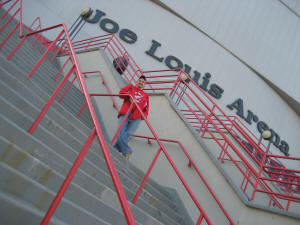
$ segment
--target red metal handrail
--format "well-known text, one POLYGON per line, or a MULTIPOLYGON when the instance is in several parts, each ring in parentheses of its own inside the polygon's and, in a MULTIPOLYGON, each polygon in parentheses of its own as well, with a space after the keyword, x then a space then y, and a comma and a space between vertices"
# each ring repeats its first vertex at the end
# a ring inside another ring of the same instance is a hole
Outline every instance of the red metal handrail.
POLYGON ((128 83, 134 83, 143 73, 141 69, 130 54, 125 48, 118 38, 113 34, 105 34, 107 35, 98 36, 74 42, 74 49, 79 52, 84 51, 88 51, 98 49, 102 49, 108 53, 108 56, 110 56, 112 61, 115 61, 116 65, 122 73, 127 75, 122 77, 127 80, 128 83), (125 57, 128 64, 129 65, 125 65, 125 62, 115 60, 120 57, 125 57))
MULTIPOLYGON (((210 107, 204 102, 199 99, 201 103, 206 107, 213 116, 213 119, 209 117, 208 116, 206 112, 197 108, 197 110, 193 110, 190 106, 190 109, 186 111, 188 111, 192 112, 192 115, 197 119, 198 119, 200 124, 202 123, 203 125, 203 119, 199 119, 199 111, 201 111, 201 115, 204 115, 205 119, 206 118, 210 118, 206 120, 210 122, 209 123, 211 126, 212 124, 214 129, 218 131, 219 135, 220 133, 222 137, 222 139, 218 138, 215 138, 213 134, 210 132, 211 137, 213 137, 213 138, 223 150, 223 147, 219 142, 218 140, 225 140, 226 143, 230 143, 224 134, 220 128, 220 126, 218 130, 218 125, 214 123, 217 119, 219 126, 221 125, 227 132, 231 134, 234 139, 236 139, 239 144, 245 149, 245 147, 241 142, 241 141, 237 139, 237 135, 236 131, 237 131, 244 136, 245 136, 246 140, 249 140, 250 136, 244 134, 244 132, 239 129, 235 131, 232 129, 236 127, 236 123, 232 122, 233 120, 227 116, 225 115, 220 115, 225 118, 225 120, 231 122, 228 124, 224 123, 224 119, 221 119, 220 116, 215 113, 214 114, 214 110, 210 110, 210 107), (231 128, 228 127, 228 125, 231 125, 231 128)), ((267 183, 263 182, 263 179, 260 179, 260 175, 259 170, 257 173, 256 171, 247 161, 242 155, 240 155, 238 150, 234 148, 231 144, 230 148, 231 147, 239 157, 243 159, 243 161, 244 165, 252 171, 251 174, 255 176, 257 179, 257 184, 264 187, 266 191, 267 192, 272 194, 273 193, 271 188, 267 183)), ((279 208, 283 208, 281 204, 277 201, 275 201, 274 196, 270 195, 270 198, 276 203, 279 208)), ((178 86, 178 78, 176 81, 174 80, 175 85, 173 87, 171 93, 174 94, 176 86, 178 86)), ((249 142, 257 149, 259 148, 261 153, 262 152, 263 152, 257 144, 253 144, 253 141, 249 142)), ((240 167, 239 167, 237 163, 236 166, 242 173, 246 178, 246 175, 240 167)), ((186 96, 190 95, 181 87, 180 88, 182 92, 184 92, 185 96, 186 96)), ((148 76, 148 80, 152 78, 153 77, 165 77, 161 75, 159 76, 148 76)), ((195 94, 195 92, 189 89, 190 92, 194 93, 195 98, 199 97, 195 94)), ((187 82, 183 81, 181 81, 184 85, 188 86, 187 82)), ((264 161, 260 161, 262 162, 257 161, 259 166, 264 161)), ((214 102, 213 107, 218 108, 214 102)), ((202 90, 204 94, 207 98, 207 94, 202 90)), ((175 93, 179 96, 180 96, 179 92, 175 93)), ((188 99, 193 103, 193 99, 188 99)), ((228 152, 224 150, 227 155, 229 154, 228 152)), ((187 77, 191 79, 187 74, 185 74, 187 77)), ((150 81, 151 85, 155 83, 150 81)), ((153 72, 161 72, 159 71, 150 71, 153 72)), ((208 130, 207 127, 204 126, 205 129, 208 130)), ((179 72, 178 77, 180 77, 180 73, 179 72)), ((196 105, 197 107, 197 105, 194 101, 194 105, 196 105)), ((201 132, 201 128, 200 127, 199 132, 201 132)), ((233 163, 235 160, 232 158, 233 163)), ((148 90, 153 90, 149 88, 148 90)), ((144 74, 146 73, 144 70, 144 74)), ((161 89, 163 88, 159 88, 157 89, 161 89)), ((166 77, 168 76, 167 74, 166 77)), ((158 83, 160 82, 155 82, 158 83)))
MULTIPOLYGON (((66 43, 67 52, 71 55, 70 58, 73 64, 72 70, 71 68, 68 74, 70 75, 74 72, 78 80, 86 100, 86 104, 88 107, 93 120, 94 124, 96 128, 96 133, 103 151, 106 152, 105 145, 104 143, 104 148, 101 144, 101 136, 102 134, 100 126, 93 110, 93 107, 90 100, 90 96, 87 91, 84 81, 81 76, 82 74, 80 70, 76 56, 74 53, 75 52, 69 37, 68 37, 64 43, 66 43)), ((138 78, 140 74, 146 73, 146 71, 142 71, 135 62, 118 39, 113 35, 112 35, 104 49, 108 51, 113 59, 115 59, 119 56, 125 56, 129 58, 129 66, 126 71, 129 78, 125 77, 128 82, 133 82, 138 78), (112 47, 113 43, 116 47, 112 47)), ((52 29, 55 29, 62 26, 63 28, 60 35, 56 38, 54 42, 49 46, 44 54, 29 75, 31 77, 35 72, 41 63, 45 58, 49 52, 53 51, 57 47, 55 44, 60 37, 64 32, 68 36, 66 28, 63 23, 55 26, 28 34, 22 36, 27 37, 52 29)), ((207 113, 203 111, 203 113, 209 122, 207 124, 212 124, 217 131, 223 136, 224 140, 228 141, 228 140, 221 130, 216 124, 214 119, 207 115, 207 113)), ((206 93, 202 91, 205 96, 212 102, 214 107, 218 109, 228 121, 232 121, 211 99, 206 93)), ((213 110, 204 102, 199 99, 209 112, 213 115, 214 118, 220 118, 220 116, 215 114, 214 110, 213 110)), ((257 148, 257 144, 253 142, 251 138, 242 130, 237 130, 244 135, 248 142, 252 144, 257 148)), ((160 90, 172 90, 171 93, 177 93, 175 94, 180 95, 175 88, 179 82, 179 78, 174 84, 173 89, 165 88, 160 88, 160 90)), ((227 124, 224 123, 223 120, 219 119, 219 123, 233 136, 233 132, 232 128, 228 128, 227 124)), ((22 12, 21 8, 15 12, 20 12, 20 33, 22 33, 22 12)), ((93 47, 98 45, 97 43, 93 43, 90 40, 89 44, 85 48, 92 46, 93 47)), ((232 144, 231 148, 236 151, 236 154, 238 154, 237 150, 232 144)), ((168 81, 163 82, 152 83, 153 84, 158 84, 167 83, 168 81)), ((58 88, 52 97, 57 93, 61 90, 58 88)), ((51 102, 46 108, 45 113, 50 106, 51 102)), ((17 0, 16 3, 20 1, 21 5, 23 0, 17 0)), ((185 90, 180 87, 181 91, 185 92, 185 90)), ((149 83, 150 89, 152 89, 150 81, 149 83)), ((162 147, 159 151, 165 151, 162 147)), ((250 168, 246 161, 244 163, 250 168)), ((179 74, 184 73, 183 71, 180 71, 179 74)), ((184 80, 182 83, 187 84, 184 80)), ((201 215, 198 222, 199 224, 200 218, 203 216, 201 215)), ((236 141, 241 144, 239 140, 236 141)), ((76 47, 80 46, 79 43, 76 47)), ((123 206, 121 201, 121 203, 124 212, 123 206)), ((119 62, 117 66, 120 66, 119 62)), ((126 213, 124 211, 126 219, 126 213)), ((190 79, 192 82, 194 81, 190 79)), ((200 119, 198 115, 198 119, 200 119)), ((228 156, 230 155, 226 153, 228 156)), ((117 186, 118 184, 114 185, 117 186)))
MULTIPOLYGON (((230 224, 234 224, 232 220, 220 202, 217 197, 213 192, 195 164, 190 157, 182 144, 178 141, 173 140, 159 139, 161 141, 166 141, 173 142, 179 144, 181 148, 187 157, 190 161, 190 162, 196 170, 198 174, 205 184, 209 191, 212 195, 216 201, 222 211, 227 218, 230 223, 230 224)), ((89 72, 82 73, 84 74, 93 74, 97 73, 101 76, 102 82, 104 85, 108 94, 90 94, 90 96, 110 96, 112 101, 114 106, 115 104, 115 108, 118 112, 118 107, 117 107, 113 97, 120 96, 129 96, 127 95, 121 95, 111 94, 111 92, 109 88, 106 84, 105 80, 101 72, 99 71, 93 71, 89 72)), ((132 202, 135 204, 143 188, 158 157, 162 149, 161 145, 157 152, 154 159, 151 164, 135 196, 132 202)), ((111 141, 111 145, 112 147, 119 133, 123 126, 125 121, 129 115, 129 113, 131 110, 134 104, 138 104, 133 100, 131 105, 127 111, 123 120, 111 141)), ((186 188, 187 192, 191 191, 182 176, 179 172, 175 164, 174 165, 174 169, 176 173, 183 183, 186 188)), ((208 216, 204 216, 205 212, 200 208, 198 204, 201 204, 196 202, 195 203, 196 205, 199 209, 201 213, 200 218, 202 218, 198 220, 197 224, 201 224, 202 219, 209 219, 206 217, 208 216)), ((149 127, 150 123, 146 121, 146 122, 152 133, 156 131, 152 130, 151 131, 151 127, 149 127)), ((193 192, 189 193, 193 200, 194 201, 196 200, 193 197, 193 192)), ((155 137, 150 139, 154 140, 158 140, 155 137)), ((143 112, 141 112, 143 116, 143 118, 145 118, 143 112)), ((207 220, 208 224, 210 224, 208 220, 207 220)), ((82 106, 85 107, 85 104, 82 106)), ((172 162, 170 162, 171 164, 172 166, 172 162)))
MULTIPOLYGON (((217 115, 210 107, 195 94, 195 95, 212 115, 211 120, 206 120, 209 122, 202 128, 207 129, 211 126, 219 133, 223 133, 222 141, 225 140, 230 146, 243 160, 244 165, 252 171, 252 175, 258 176, 259 174, 247 161, 231 143, 224 135, 224 131, 228 132, 237 142, 240 146, 246 150, 246 148, 241 142, 238 138, 238 133, 243 136, 250 143, 257 149, 261 152, 263 152, 259 145, 255 142, 253 140, 246 132, 238 127, 238 123, 233 123, 238 121, 243 127, 247 127, 239 120, 235 118, 237 117, 228 116, 217 106, 211 98, 206 92, 199 88, 191 78, 184 71, 176 69, 171 70, 149 71, 139 71, 143 74, 155 72, 175 72, 180 73, 175 75, 173 74, 153 76, 147 76, 148 80, 147 83, 150 88, 146 88, 143 90, 163 90, 170 91, 170 96, 171 96, 179 82, 180 79, 175 80, 153 81, 149 80, 154 78, 173 77, 180 77, 181 74, 185 74, 189 78, 190 82, 196 86, 198 91, 200 91, 205 97, 213 106, 215 108, 221 112, 221 115, 217 115), (170 88, 163 87, 159 88, 153 88, 149 85, 164 84, 169 84, 174 83, 174 87, 170 88), (218 122, 218 123, 213 124, 209 121, 218 122), (216 127, 219 126, 219 129, 216 127), (223 121, 227 121, 226 123, 223 121)), ((102 49, 103 40, 100 35, 99 37, 89 39, 88 41, 90 42, 94 41, 94 43, 90 45, 94 47, 98 45, 102 49)), ((86 44, 84 39, 83 41, 78 42, 77 49, 78 50, 85 48, 85 50, 89 50, 89 45, 86 44)), ((114 56, 113 53, 117 54, 115 50, 107 50, 107 46, 110 44, 111 40, 109 40, 104 48, 114 60, 118 55, 114 56)), ((129 82, 134 80, 130 73, 124 73, 124 78, 129 82)), ((271 191, 271 188, 268 184, 260 182, 258 178, 258 184, 271 191)), ((201 123, 203 122, 198 115, 194 112, 194 116, 201 123)), ((279 208, 282 208, 281 204, 275 200, 273 196, 270 196, 277 204, 279 208)), ((252 132, 249 132, 249 129, 246 129, 251 136, 255 137, 252 132)), ((246 175, 240 167, 239 169, 246 178, 246 175)), ((218 140, 222 140, 215 137, 213 139, 218 140)), ((184 81, 182 81, 183 84, 188 84, 184 81)), ((263 144, 264 149, 267 149, 263 144)), ((256 162, 260 165, 259 161, 256 162)), ((127 55, 129 53, 126 51, 127 55)), ((181 90, 184 92, 186 90, 181 90)), ((223 149, 222 145, 218 144, 222 147, 223 149)), ((232 158, 233 162, 235 160, 232 158)), ((115 38, 114 36, 111 38, 115 38)), ((258 140, 256 137, 256 141, 258 140)), ((229 154, 228 152, 225 154, 229 154)))
MULTIPOLYGON (((108 94, 112 94, 107 84, 101 71, 91 71, 87 72, 83 72, 83 74, 86 76, 91 74, 95 74, 95 73, 100 75, 101 79, 102 79, 102 83, 105 87, 108 94)), ((114 99, 112 95, 111 98, 111 99, 113 103, 113 106, 118 112, 119 110, 115 100, 114 99)))
MULTIPOLYGON (((72 47, 72 45, 67 29, 64 24, 62 24, 43 30, 48 30, 62 26, 65 35, 67 40, 67 45, 70 51, 71 60, 73 63, 76 76, 85 97, 89 111, 95 127, 98 140, 103 152, 104 157, 105 159, 119 198, 126 219, 128 224, 135 224, 135 221, 131 211, 121 184, 115 167, 112 160, 107 146, 100 126, 97 118, 91 101, 90 96, 87 91, 87 88, 85 82, 82 77, 82 73, 80 69, 76 55, 72 47)), ((42 224, 47 224, 54 212, 50 208, 43 221, 42 224)), ((29 75, 33 75, 33 74, 37 68, 36 66, 29 75)), ((71 176, 73 171, 70 172, 67 177, 71 176)), ((80 154, 79 156, 82 157, 79 160, 85 156, 80 154)), ((58 205, 54 200, 53 204, 58 205)), ((62 36, 62 31, 61 33, 58 37, 62 36)), ((51 45, 48 50, 52 48, 51 45)), ((76 159, 75 163, 78 161, 76 159)), ((46 53, 47 55, 47 50, 46 53)), ((61 190, 64 191, 66 190, 61 190)))
MULTIPOLYGON (((211 225, 212 223, 208 217, 200 203, 198 201, 196 197, 183 177, 176 166, 174 162, 163 145, 161 140, 158 136, 153 128, 150 123, 145 116, 144 113, 141 109, 136 101, 131 95, 123 94, 105 94, 91 93, 90 96, 123 96, 130 97, 132 103, 125 116, 113 139, 111 143, 112 146, 116 137, 120 131, 125 121, 129 115, 129 113, 134 104, 135 108, 136 107, 140 113, 143 119, 154 137, 153 140, 156 140, 159 146, 159 148, 154 159, 151 164, 139 189, 137 192, 137 194, 134 198, 133 203, 136 203, 136 201, 143 188, 143 186, 146 182, 155 163, 161 151, 163 152, 167 159, 170 164, 183 185, 191 198, 200 212, 200 216, 198 217, 204 218, 207 224, 211 225)), ((228 215, 230 223, 234 224, 230 218, 228 214, 226 214, 226 216, 228 215)), ((226 212, 224 208, 223 208, 225 212, 226 212)))
MULTIPOLYGON (((177 140, 165 139, 160 138, 160 141, 165 142, 175 143, 179 145, 180 148, 188 159, 189 161, 188 165, 189 165, 190 168, 192 166, 196 171, 196 172, 199 176, 207 188, 208 190, 216 201, 218 205, 223 212, 226 217, 230 223, 230 224, 234 224, 232 220, 229 215, 225 209, 222 205, 218 198, 213 191, 200 171, 185 148, 181 142, 177 140)), ((147 136, 137 135, 133 135, 134 137, 141 138, 149 140, 155 140, 155 138, 147 136)), ((134 200, 136 198, 135 196, 134 200)))
MULTIPOLYGON (((218 205, 230 223, 230 224, 234 224, 232 220, 227 212, 224 208, 219 200, 212 190, 196 165, 193 161, 184 147, 179 141, 175 140, 165 139, 160 139, 162 138, 158 139, 163 142, 171 142, 176 143, 178 144, 185 155, 189 160, 189 165, 193 166, 195 169, 197 173, 213 197, 216 201, 218 205)), ((154 166, 162 149, 160 147, 157 152, 139 188, 135 196, 132 201, 135 204, 148 178, 152 169, 154 166)), ((113 96, 124 96, 122 95, 115 95, 111 94, 111 92, 109 88, 106 84, 105 80, 101 72, 99 71, 94 71, 92 72, 85 72, 88 74, 98 73, 99 72, 100 76, 108 94, 91 94, 91 96, 110 96, 112 100, 114 105, 116 105, 113 96)), ((132 106, 133 108, 133 102, 127 111, 123 120, 111 141, 111 145, 112 147, 125 121, 129 115, 129 111, 130 113, 132 106)), ((149 140, 156 140, 156 138, 154 137, 149 137, 138 135, 133 135, 133 136, 141 138, 145 138, 149 140)), ((200 219, 197 224, 201 223, 202 219, 200 219)), ((117 111, 118 113, 118 107, 114 107, 117 111)), ((204 218, 204 216, 200 216, 200 218, 204 218)))
MULTIPOLYGON (((195 118, 201 125, 198 133, 203 132, 202 137, 215 140, 222 150, 220 159, 225 160, 224 156, 230 154, 226 148, 230 147, 242 161, 238 161, 231 157, 231 160, 247 180, 252 186, 257 186, 250 179, 249 174, 257 179, 257 185, 262 187, 269 192, 272 188, 260 178, 260 174, 239 151, 226 136, 225 133, 230 134, 241 147, 247 152, 247 149, 239 138, 241 136, 256 149, 257 154, 267 151, 267 147, 263 145, 259 142, 257 137, 237 118, 226 114, 221 109, 204 90, 201 89, 184 71, 176 69, 168 70, 164 70, 140 71, 140 67, 134 70, 139 72, 144 75, 150 73, 160 73, 165 72, 169 74, 165 75, 155 75, 147 76, 147 87, 143 90, 150 91, 156 91, 154 90, 167 91, 171 97, 175 93, 179 96, 181 95, 176 90, 180 84, 188 86, 187 82, 181 80, 179 77, 183 74, 188 77, 189 81, 197 89, 188 89, 193 95, 204 107, 204 109, 199 110, 197 103, 194 102, 194 106, 189 108, 189 110, 195 118), (218 133, 223 137, 217 139, 211 132, 212 127, 218 133), (194 90, 196 90, 201 93, 207 101, 201 100, 194 90), (241 162, 248 172, 244 172, 242 167, 237 164, 241 162), (205 131, 209 131, 211 137, 204 136, 205 131), (150 85, 162 85, 164 86, 154 88, 150 85), (162 80, 156 81, 150 81, 155 78, 159 78, 162 80), (220 141, 225 141, 226 146, 220 143, 220 141), (166 87, 169 83, 169 85, 173 84, 173 87, 166 87), (196 104, 197 109, 193 110, 196 104), (178 79, 169 79, 174 77, 178 79), (201 112, 201 116, 197 113, 201 112)), ((119 43, 116 41, 112 43, 113 35, 110 40, 106 34, 105 39, 100 36, 86 40, 83 40, 76 43, 76 48, 78 51, 98 48, 103 48, 107 51, 107 55, 114 59, 125 54, 118 47, 112 47, 112 44, 119 43)), ((126 68, 122 76, 129 82, 134 83, 134 78, 131 73, 127 73, 126 68)), ((269 195, 271 200, 274 201, 279 208, 283 208, 281 204, 276 200, 274 196, 269 195)), ((257 160, 254 155, 249 155, 260 167, 262 162, 262 161, 257 160)), ((186 95, 187 94, 184 88, 180 87, 179 90, 186 95)), ((134 67, 134 62, 131 66, 129 67, 134 67)), ((131 56, 131 60, 134 61, 131 56)))
MULTIPOLYGON (((47 111, 70 75, 74 72, 76 76, 88 107, 94 126, 95 126, 87 141, 80 152, 57 194, 41 223, 42 225, 48 224, 56 209, 78 168, 89 148, 90 144, 95 137, 97 137, 106 162, 122 208, 127 222, 128 224, 132 225, 136 224, 125 194, 113 162, 107 145, 104 138, 99 122, 93 107, 90 96, 88 93, 85 81, 84 81, 77 57, 73 48, 71 40, 65 24, 59 24, 26 34, 22 34, 22 0, 17 0, 13 7, 19 2, 20 5, 16 12, 20 12, 20 22, 16 25, 20 25, 20 37, 28 37, 50 30, 61 28, 60 32, 56 39, 52 42, 40 59, 29 74, 28 77, 32 77, 33 75, 49 53, 56 47, 55 44, 64 33, 66 45, 68 48, 72 64, 71 68, 68 73, 62 81, 42 110, 40 114, 29 130, 28 132, 32 134, 47 111)), ((15 13, 9 20, 15 17, 15 13)))
MULTIPOLYGON (((0 33, 4 30, 11 21, 19 14, 20 18, 20 20, 13 28, 3 41, 0 44, 0 49, 2 48, 11 37, 15 31, 19 28, 19 34, 20 38, 22 38, 20 42, 18 44, 7 57, 8 62, 9 61, 20 47, 26 39, 30 40, 32 36, 28 37, 23 34, 23 27, 30 33, 39 29, 41 29, 41 24, 40 17, 37 17, 28 28, 26 25, 22 24, 22 0, 16 0, 10 7, 1 17, 2 19, 6 17, 13 8, 17 6, 17 2, 20 5, 15 12, 6 22, 0 29, 0 33), (34 25, 36 25, 36 28, 33 28, 34 25)), ((34 35, 35 39, 36 39, 32 45, 33 46, 35 45, 38 40, 41 43, 46 40, 48 41, 47 39, 40 34, 36 34, 37 35, 34 35)), ((12 2, 12 0, 9 0, 0 5, 0 7, 1 7, 8 3, 12 2)))

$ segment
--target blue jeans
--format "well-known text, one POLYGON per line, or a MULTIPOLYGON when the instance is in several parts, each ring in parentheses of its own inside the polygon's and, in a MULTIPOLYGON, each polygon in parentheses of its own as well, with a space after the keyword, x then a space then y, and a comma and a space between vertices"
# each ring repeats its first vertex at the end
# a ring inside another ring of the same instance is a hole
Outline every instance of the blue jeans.
MULTIPOLYGON (((132 135, 136 132, 141 121, 141 119, 133 120, 129 119, 130 116, 130 114, 124 123, 122 128, 118 136, 114 145, 115 148, 125 156, 126 155, 132 152, 128 144, 129 138, 132 135)), ((118 120, 118 126, 119 128, 121 124, 125 116, 126 115, 120 115, 119 119, 118 120)))

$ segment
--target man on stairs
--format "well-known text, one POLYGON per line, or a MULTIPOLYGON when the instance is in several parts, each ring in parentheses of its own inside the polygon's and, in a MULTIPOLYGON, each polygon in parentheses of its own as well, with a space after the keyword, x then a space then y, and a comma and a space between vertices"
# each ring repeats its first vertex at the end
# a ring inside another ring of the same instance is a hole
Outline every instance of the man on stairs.
MULTIPOLYGON (((128 145, 129 137, 135 133, 140 123, 143 119, 141 113, 134 104, 129 114, 120 131, 115 144, 114 145, 115 148, 124 155, 127 160, 132 153, 132 151, 128 145)), ((137 81, 135 86, 131 84, 122 88, 118 94, 129 94, 133 98, 134 98, 137 103, 145 116, 147 118, 149 110, 149 98, 148 94, 143 91, 143 89, 146 83, 146 77, 142 75, 137 81)), ((119 128, 133 100, 128 96, 119 96, 124 99, 123 104, 119 112, 118 117, 118 126, 119 128)))

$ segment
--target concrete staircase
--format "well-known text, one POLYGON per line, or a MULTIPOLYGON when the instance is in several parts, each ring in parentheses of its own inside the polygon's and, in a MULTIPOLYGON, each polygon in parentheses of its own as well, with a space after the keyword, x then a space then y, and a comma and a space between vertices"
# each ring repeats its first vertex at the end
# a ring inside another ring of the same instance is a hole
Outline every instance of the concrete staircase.
MULTIPOLYGON (((79 89, 73 85, 61 104, 54 102, 50 109, 32 136, 27 131, 55 89, 62 76, 54 83, 53 78, 60 69, 58 61, 48 62, 52 57, 51 53, 31 79, 26 77, 41 55, 40 49, 41 45, 32 46, 33 39, 26 41, 15 55, 10 62, 5 59, 20 40, 16 32, 13 36, 0 51, 0 105, 0 225, 39 224, 78 154, 85 142, 93 126, 88 110, 84 110, 79 119, 75 117, 83 104, 84 99, 79 89)), ((49 224, 73 224, 83 225, 110 224, 117 225, 126 224, 115 190, 99 145, 95 140, 87 155, 49 224)), ((170 194, 161 186, 150 179, 136 204, 130 204, 134 216, 138 224, 165 224, 169 225, 188 224, 186 219, 181 216, 170 194)), ((132 200, 144 175, 142 172, 128 162, 115 150, 111 149, 112 156, 128 200, 132 200)), ((12 22, 0 35, 0 43, 5 38, 16 21, 12 22)), ((0 19, 0 27, 7 20, 0 19)))

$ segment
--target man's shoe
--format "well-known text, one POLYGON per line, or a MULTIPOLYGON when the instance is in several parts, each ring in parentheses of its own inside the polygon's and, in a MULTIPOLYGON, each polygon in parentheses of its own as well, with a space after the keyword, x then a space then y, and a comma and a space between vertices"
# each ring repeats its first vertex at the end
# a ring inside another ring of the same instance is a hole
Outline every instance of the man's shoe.
POLYGON ((124 155, 125 158, 128 159, 129 159, 129 157, 132 153, 132 151, 130 152, 129 153, 124 155))

